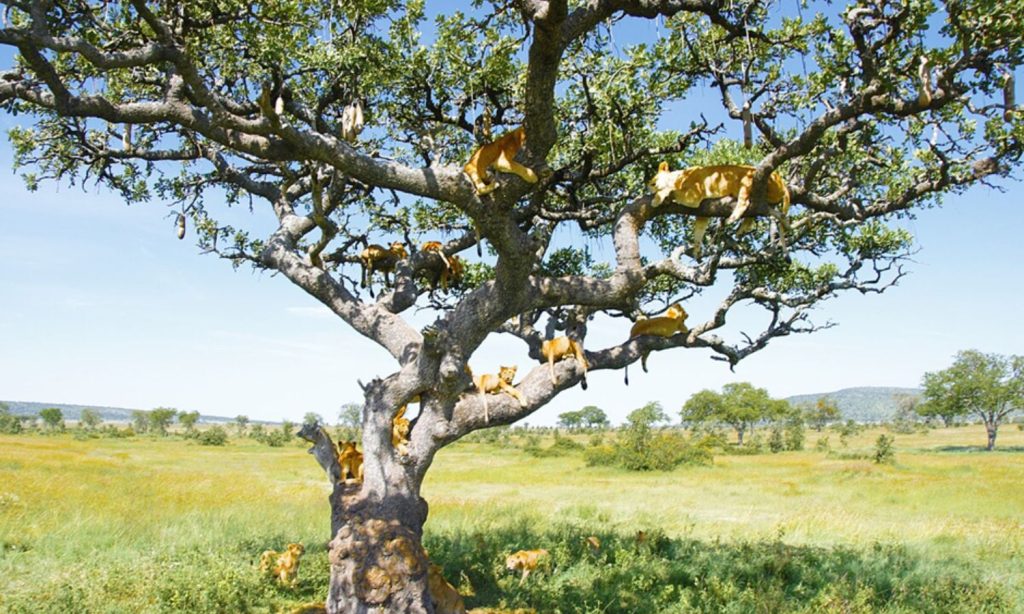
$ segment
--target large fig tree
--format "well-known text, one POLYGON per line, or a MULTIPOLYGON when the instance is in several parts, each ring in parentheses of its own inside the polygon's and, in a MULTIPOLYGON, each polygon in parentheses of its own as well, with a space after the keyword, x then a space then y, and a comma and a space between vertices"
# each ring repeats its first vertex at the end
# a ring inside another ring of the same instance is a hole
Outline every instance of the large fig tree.
POLYGON ((233 262, 278 272, 394 357, 395 371, 364 383, 362 483, 336 483, 332 499, 330 612, 431 612, 421 536, 428 509, 419 489, 437 450, 475 430, 521 420, 582 379, 576 359, 555 364, 555 384, 539 360, 542 340, 565 331, 584 342, 591 371, 622 369, 648 352, 701 347, 732 366, 777 338, 830 325, 809 319, 810 308, 845 291, 882 292, 900 278, 912 241, 896 222, 950 194, 1009 176, 1020 156, 1024 121, 1013 100, 1013 77, 1023 58, 1019 0, 866 0, 851 5, 743 0, 476 0, 461 7, 421 0, 6 0, 0 42, 12 50, 0 81, 0 103, 21 125, 9 132, 18 164, 32 189, 45 180, 105 186, 129 203, 155 200, 170 207, 168 238, 187 231, 203 249, 233 262), (647 184, 664 160, 670 168, 731 163, 754 165, 750 233, 726 222, 737 202, 730 196, 704 199, 697 209, 670 200, 653 207, 647 184), (522 403, 505 393, 490 396, 487 411, 472 387, 466 364, 489 333, 515 334, 538 362, 520 368, 522 403), (528 136, 517 160, 538 172, 538 183, 499 173, 497 190, 479 196, 462 168, 474 148, 520 125, 528 136), (629 321, 701 295, 707 310, 690 309, 685 333, 628 339, 629 321), (390 286, 361 287, 359 255, 367 245, 397 242, 405 244, 390 286), (392 447, 392 420, 397 408, 419 398, 406 447, 392 447), (786 219, 765 195, 773 172, 784 178, 793 202, 786 219), (622 342, 607 348, 586 343, 587 326, 620 324, 622 342), (762 312, 760 330, 743 334, 726 323, 736 310, 762 312), (252 210, 250 226, 225 224, 227 206, 252 210), (691 241, 696 218, 712 219, 699 255, 691 241), (457 254, 467 264, 464 276, 436 283, 457 254), (426 308, 437 318, 424 329, 409 322, 426 308), (427 240, 442 240, 445 257, 419 248, 427 240), (599 246, 615 258, 597 262, 588 248, 599 246), (357 102, 366 118, 362 132, 352 120, 357 102))

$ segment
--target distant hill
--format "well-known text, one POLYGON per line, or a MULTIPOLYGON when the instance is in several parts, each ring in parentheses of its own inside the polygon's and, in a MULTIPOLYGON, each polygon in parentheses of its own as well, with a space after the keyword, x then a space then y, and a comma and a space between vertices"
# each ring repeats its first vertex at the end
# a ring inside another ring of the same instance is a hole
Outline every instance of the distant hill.
MULTIPOLYGON (((91 405, 79 405, 55 403, 24 402, 18 401, 0 401, 8 406, 12 414, 16 415, 31 416, 38 415, 42 409, 54 407, 60 409, 65 420, 78 421, 82 410, 91 409, 98 412, 104 422, 131 422, 133 409, 106 407, 91 405)), ((224 423, 233 422, 233 418, 214 416, 200 415, 199 423, 224 423)), ((251 421, 255 423, 261 421, 251 421)))
POLYGON ((842 414, 844 420, 851 419, 858 422, 880 422, 890 420, 897 412, 899 399, 904 396, 920 396, 923 390, 915 388, 876 387, 856 387, 832 392, 800 395, 790 397, 785 399, 795 406, 815 404, 820 397, 827 397, 836 404, 842 414))

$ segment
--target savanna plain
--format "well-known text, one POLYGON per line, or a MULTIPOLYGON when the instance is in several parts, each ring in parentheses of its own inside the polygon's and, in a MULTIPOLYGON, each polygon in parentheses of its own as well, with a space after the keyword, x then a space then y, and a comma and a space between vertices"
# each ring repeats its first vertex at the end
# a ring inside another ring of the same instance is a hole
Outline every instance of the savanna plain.
MULTIPOLYGON (((965 612, 1024 612, 1024 432, 1009 424, 1001 429, 997 451, 983 453, 984 429, 973 425, 895 436, 895 463, 878 465, 869 458, 880 429, 859 432, 840 450, 835 433, 808 431, 808 450, 775 454, 715 455, 713 464, 645 474, 584 464, 582 452, 536 457, 518 445, 516 436, 499 443, 457 443, 438 454, 423 488, 431 509, 423 542, 471 609, 546 613, 649 612, 965 612), (548 563, 524 582, 504 568, 505 557, 514 550, 549 549, 548 563), (815 448, 815 439, 830 436, 832 452, 815 448)), ((180 438, 89 439, 37 434, 0 436, 0 612, 288 612, 299 605, 323 600, 328 585, 329 485, 302 441, 274 448, 246 439, 232 439, 225 447, 205 447, 180 438), (282 548, 290 541, 306 545, 296 587, 280 586, 260 575, 255 566, 261 551, 282 548)))

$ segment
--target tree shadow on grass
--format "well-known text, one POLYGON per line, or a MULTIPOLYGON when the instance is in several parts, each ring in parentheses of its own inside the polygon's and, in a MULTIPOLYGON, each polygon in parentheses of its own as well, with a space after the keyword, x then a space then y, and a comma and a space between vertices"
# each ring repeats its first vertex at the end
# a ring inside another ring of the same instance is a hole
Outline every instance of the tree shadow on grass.
MULTIPOLYGON (((944 446, 928 449, 931 451, 953 453, 986 453, 990 452, 983 445, 975 446, 966 446, 961 445, 957 446, 944 446)), ((1024 453, 1024 446, 1001 446, 997 445, 991 452, 1018 453, 1024 453)))
POLYGON ((981 579, 973 572, 961 568, 954 573, 897 545, 877 544, 866 548, 794 546, 776 540, 731 542, 672 539, 652 529, 644 538, 569 525, 540 529, 524 521, 488 530, 428 533, 424 540, 433 561, 443 566, 444 576, 464 594, 468 608, 525 609, 548 613, 634 612, 639 613, 674 612, 842 612, 846 613, 903 612, 1013 612, 1015 597, 1003 585, 981 579), (546 548, 550 553, 547 564, 520 585, 518 573, 504 569, 505 557, 518 549, 546 548), (597 536, 601 548, 595 549, 586 542, 589 535, 597 536))

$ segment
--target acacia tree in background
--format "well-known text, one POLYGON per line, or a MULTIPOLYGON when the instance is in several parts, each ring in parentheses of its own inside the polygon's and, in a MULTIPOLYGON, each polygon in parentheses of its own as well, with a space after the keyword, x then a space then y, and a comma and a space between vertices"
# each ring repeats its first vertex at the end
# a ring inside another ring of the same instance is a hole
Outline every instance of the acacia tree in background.
POLYGON ((338 419, 337 435, 339 439, 344 441, 360 439, 362 422, 362 406, 357 403, 344 403, 339 410, 338 419))
POLYGON ((79 417, 79 424, 88 430, 95 430, 102 422, 102 418, 100 414, 97 410, 87 408, 82 410, 79 417))
POLYGON ((246 433, 246 431, 250 422, 250 418, 245 415, 237 415, 234 421, 238 436, 243 437, 246 433))
POLYGON ((565 412, 558 415, 558 426, 571 430, 575 430, 581 428, 583 420, 582 412, 578 410, 576 411, 565 412))
POLYGON ((842 417, 841 413, 836 403, 827 397, 820 397, 812 407, 807 407, 804 412, 804 417, 808 424, 812 426, 816 431, 820 432, 831 423, 839 421, 842 417))
POLYGON ((156 199, 169 203, 178 235, 192 229, 201 248, 237 263, 279 272, 396 360, 395 372, 366 383, 362 423, 365 481, 359 486, 338 485, 332 497, 330 612, 427 611, 426 560, 420 544, 427 508, 419 489, 437 451, 473 431, 521 420, 582 379, 575 360, 558 363, 553 383, 546 366, 520 369, 523 403, 496 394, 485 411, 478 395, 468 393, 467 362, 490 332, 510 333, 538 360, 543 337, 566 329, 585 342, 591 372, 623 368, 647 352, 682 347, 703 349, 732 366, 780 337, 828 327, 809 318, 811 308, 842 291, 881 292, 901 277, 912 238, 888 224, 950 193, 1007 175, 1020 156, 1024 119, 997 94, 1021 62, 1022 32, 1012 2, 869 2, 783 20, 761 0, 518 0, 495 0, 427 22, 422 0, 352 0, 348 2, 213 0, 7 0, 0 40, 17 54, 0 81, 0 104, 24 123, 9 134, 30 189, 46 179, 100 183, 131 203, 156 199), (744 162, 756 166, 748 215, 760 222, 744 236, 724 222, 736 204, 731 197, 707 199, 694 209, 670 201, 654 207, 644 187, 663 159, 673 166, 744 162), (519 159, 542 176, 534 185, 500 174, 496 191, 481 197, 461 169, 475 146, 521 124, 528 138, 519 159), (689 308, 688 332, 671 337, 626 338, 630 320, 703 293, 716 298, 706 311, 689 308), (410 257, 398 261, 393 284, 373 298, 359 284, 358 254, 366 243, 404 241, 410 257), (443 259, 417 248, 422 240, 443 240, 443 253, 472 261, 477 241, 488 241, 492 257, 471 263, 459 288, 433 291, 420 279, 436 277, 443 259), (787 233, 769 232, 766 186, 773 170, 784 176, 793 200, 787 233), (391 447, 391 420, 398 406, 421 399, 405 455, 391 447), (618 27, 625 16, 665 20, 642 45, 630 46, 618 27), (564 226, 576 226, 587 243, 610 246, 613 262, 595 262, 586 247, 557 241, 564 226), (261 220, 248 229, 219 222, 225 205, 250 207, 261 220), (622 341, 604 348, 585 341, 589 323, 620 328, 622 341), (700 260, 689 246, 694 216, 713 220, 700 260), (739 311, 761 315, 760 330, 737 331, 727 316, 739 311), (420 331, 406 318, 423 309, 434 310, 434 324, 420 331), (365 131, 342 124, 359 102, 366 113, 365 131), (704 106, 708 87, 722 104, 716 115, 704 106), (276 227, 267 235, 253 234, 270 218, 276 227))
POLYGON ((984 423, 987 433, 987 450, 994 450, 999 425, 1013 412, 1024 409, 1024 356, 1004 356, 997 354, 987 354, 973 350, 957 352, 953 365, 942 371, 925 373, 922 380, 924 402, 917 409, 923 415, 973 415, 984 423))
POLYGON ((606 413, 598 407, 593 405, 584 406, 580 411, 581 423, 585 428, 592 429, 602 429, 607 428, 610 424, 606 413))
POLYGON ((178 410, 171 408, 158 407, 148 412, 147 415, 149 421, 150 431, 162 437, 166 436, 168 429, 178 415, 178 410))
POLYGON ((691 425, 728 425, 737 432, 737 444, 743 446, 745 434, 754 428, 756 424, 787 417, 791 414, 791 408, 788 402, 771 398, 766 389, 755 387, 747 382, 725 384, 721 394, 710 390, 703 390, 693 395, 684 405, 681 412, 682 422, 691 425))
POLYGON ((132 410, 132 418, 131 420, 134 433, 144 433, 149 430, 150 422, 148 412, 141 410, 132 410))
POLYGON ((58 408, 47 408, 40 410, 39 415, 47 429, 51 431, 63 431, 64 427, 63 412, 58 408))
POLYGON ((181 410, 177 416, 179 424, 184 427, 186 435, 190 436, 194 434, 196 425, 200 417, 200 413, 196 410, 189 412, 181 410))

